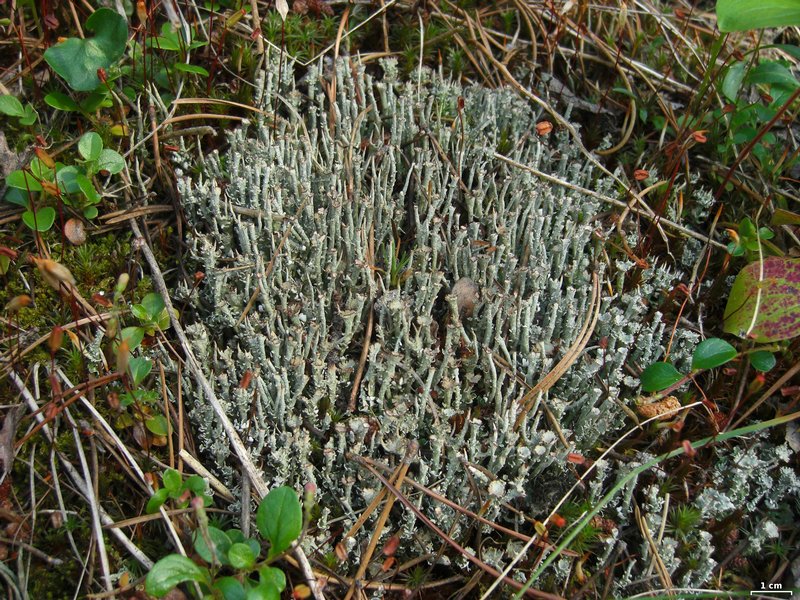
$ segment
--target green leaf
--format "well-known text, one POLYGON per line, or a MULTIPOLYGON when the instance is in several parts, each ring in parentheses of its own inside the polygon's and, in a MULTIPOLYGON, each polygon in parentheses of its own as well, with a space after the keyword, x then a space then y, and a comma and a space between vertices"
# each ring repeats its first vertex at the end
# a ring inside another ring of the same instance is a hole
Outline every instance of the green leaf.
POLYGON ((159 488, 149 500, 147 504, 145 509, 148 514, 152 514, 157 513, 159 509, 169 497, 169 490, 165 488, 159 488))
POLYGON ((776 44, 772 46, 785 52, 789 55, 796 60, 800 60, 800 49, 797 45, 785 44, 776 44))
POLYGON ((0 95, 0 113, 2 113, 14 117, 22 117, 25 115, 25 111, 21 102, 14 96, 8 94, 0 95))
POLYGON ((45 180, 50 181, 53 179, 54 170, 46 165, 37 157, 32 160, 29 166, 30 173, 39 181, 45 180))
POLYGON ((22 215, 23 222, 32 230, 41 232, 48 231, 53 225, 56 215, 55 209, 51 207, 45 207, 37 210, 35 213, 30 210, 25 211, 22 215))
POLYGON ((742 85, 746 71, 746 62, 740 61, 730 66, 722 82, 721 90, 725 97, 731 102, 735 102, 742 85))
POLYGON ((53 92, 45 96, 44 100, 46 104, 58 110, 69 112, 80 112, 80 108, 78 104, 67 95, 59 92, 53 92))
POLYGON ((148 322, 150 318, 146 308, 140 304, 136 304, 131 306, 131 312, 134 317, 143 322, 148 322))
POLYGON ((260 583, 268 583, 274 585, 281 593, 286 587, 286 577, 283 571, 279 568, 268 566, 264 566, 259 569, 260 583))
MULTIPOLYGON (((160 330, 164 331, 170 328, 171 324, 170 316, 168 311, 165 307, 165 309, 161 311, 156 322, 157 325, 160 330)), ((173 309, 176 316, 178 316, 178 310, 173 309)))
POLYGON ((69 194, 73 194, 80 191, 80 186, 78 182, 78 176, 83 174, 75 167, 73 166, 68 166, 57 169, 55 180, 62 193, 69 194))
POLYGON ((36 122, 38 114, 34 108, 30 103, 26 103, 24 110, 24 115, 19 119, 19 123, 24 126, 29 126, 36 122))
POLYGON ((146 47, 160 50, 171 51, 181 51, 182 47, 181 41, 177 34, 174 32, 170 23, 163 23, 161 33, 163 35, 155 37, 148 37, 145 43, 146 47))
POLYGON ((145 425, 150 432, 158 436, 167 436, 169 432, 169 428, 167 420, 163 415, 155 415, 145 421, 145 425))
POLYGON ((81 101, 80 106, 82 112, 89 113, 95 112, 98 108, 105 107, 109 107, 113 105, 113 103, 109 97, 109 91, 104 89, 89 94, 85 99, 81 101))
POLYGON ((732 287, 724 313, 724 331, 740 337, 752 339, 759 343, 765 343, 794 338, 800 333, 800 260, 780 257, 767 257, 762 263, 754 262, 743 268, 737 276, 732 287), (760 279, 763 268, 763 280, 760 279))
POLYGON ((738 231, 740 237, 754 237, 756 234, 756 230, 755 226, 751 220, 747 216, 741 220, 739 224, 738 231))
POLYGON ((188 477, 185 483, 186 488, 193 492, 196 496, 204 493, 207 491, 208 485, 205 479, 198 475, 193 475, 188 477))
POLYGON ((246 593, 244 588, 241 583, 235 577, 227 576, 216 579, 212 588, 221 592, 223 600, 246 600, 246 593))
POLYGON ((84 134, 80 139, 78 143, 78 151, 85 160, 90 161, 95 161, 99 158, 103 148, 102 138, 95 132, 91 131, 84 134))
POLYGON ((30 192, 41 191, 42 187, 38 180, 29 172, 22 170, 16 170, 9 174, 6 179, 6 184, 10 187, 28 191, 30 192))
POLYGON ((179 491, 182 485, 182 478, 180 473, 176 469, 167 468, 162 475, 163 486, 171 492, 175 492, 179 491))
POLYGON ((125 167, 125 162, 123 157, 116 151, 112 149, 103 149, 97 162, 97 169, 105 171, 113 175, 122 171, 125 167))
POLYGON ((204 77, 208 77, 209 73, 206 69, 201 66, 183 63, 178 62, 173 65, 174 69, 178 71, 194 74, 200 75, 204 77))
POLYGON ((800 84, 789 69, 781 63, 774 61, 763 61, 750 71, 746 79, 748 83, 763 83, 793 89, 800 86, 800 84))
POLYGON ((101 201, 101 197, 97 192, 91 180, 81 173, 76 173, 75 180, 80 190, 91 204, 96 204, 101 201))
POLYGON ((143 357, 133 357, 129 359, 128 368, 131 378, 133 387, 138 387, 151 371, 153 365, 151 361, 143 357))
POLYGON ((762 350, 753 352, 749 355, 750 363, 753 368, 761 372, 769 372, 776 364, 776 358, 773 353, 765 350, 762 350))
POLYGON ((302 529, 302 512, 301 505, 295 491, 286 485, 271 490, 259 505, 256 517, 257 527, 262 536, 270 542, 269 556, 273 557, 285 551, 300 534, 302 529))
POLYGON ((141 327, 133 326, 124 328, 121 332, 121 338, 127 342, 130 351, 135 350, 141 343, 144 337, 144 331, 141 327))
POLYGON ((86 39, 70 38, 46 50, 43 56, 52 69, 68 82, 71 88, 77 91, 92 91, 101 83, 97 73, 98 69, 107 69, 123 56, 127 44, 128 28, 126 19, 115 11, 107 8, 100 8, 87 18, 84 28, 97 33, 95 37, 86 39))
POLYGON ((274 585, 267 583, 263 583, 247 591, 246 600, 280 600, 280 593, 274 585))
POLYGON ((210 583, 210 576, 207 569, 202 568, 186 557, 176 554, 171 554, 158 561, 147 575, 145 582, 145 592, 160 599, 182 582, 193 581, 208 584, 210 583))
POLYGON ((165 303, 161 295, 152 291, 146 295, 142 300, 141 305, 145 310, 150 320, 155 321, 160 314, 165 308, 165 303))
POLYGON ((27 208, 29 208, 30 204, 27 191, 9 186, 6 193, 4 200, 11 203, 27 208))
POLYGON ((97 207, 92 205, 93 206, 88 206, 83 209, 83 214, 85 218, 90 220, 96 218, 98 214, 98 210, 97 207))
POLYGON ((718 0, 716 6, 718 26, 720 30, 725 33, 770 27, 782 27, 800 25, 800 3, 796 0, 718 0))
POLYGON ((655 392, 663 390, 683 379, 683 375, 670 363, 664 362, 656 362, 644 369, 640 375, 640 379, 642 383, 642 390, 646 392, 655 392))
POLYGON ((228 551, 231 545, 231 541, 225 533, 221 530, 210 525, 207 529, 207 534, 210 542, 214 549, 213 553, 200 530, 195 530, 192 537, 195 551, 205 561, 210 564, 214 563, 228 565, 229 563, 227 556, 228 551))
POLYGON ((245 543, 245 538, 241 530, 234 528, 230 528, 225 530, 230 540, 234 543, 245 543))
POLYGON ((708 338, 700 343, 694 350, 692 358, 692 370, 707 369, 712 369, 728 362, 737 356, 737 351, 731 344, 719 338, 708 338))
POLYGON ((245 569, 251 569, 255 563, 256 558, 249 545, 242 543, 235 543, 230 546, 227 553, 230 564, 234 569, 244 570, 245 569))
POLYGON ((7 274, 10 266, 10 260, 8 256, 4 255, 0 255, 0 275, 3 275, 7 274))

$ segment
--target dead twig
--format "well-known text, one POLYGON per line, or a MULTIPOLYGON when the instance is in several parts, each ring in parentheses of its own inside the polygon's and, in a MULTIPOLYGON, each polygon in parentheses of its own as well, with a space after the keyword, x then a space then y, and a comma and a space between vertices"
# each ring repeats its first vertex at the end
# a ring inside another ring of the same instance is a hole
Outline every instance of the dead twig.
POLYGON ((578 358, 590 339, 598 318, 601 303, 599 278, 597 274, 593 273, 592 281, 593 285, 591 298, 587 318, 577 338, 554 368, 523 396, 519 403, 523 406, 515 422, 515 429, 518 429, 533 406, 538 395, 544 393, 552 387, 578 358))
MULTIPOLYGON (((437 526, 419 509, 382 475, 360 456, 348 453, 347 457, 361 465, 373 474, 394 496, 432 531, 444 541, 470 562, 494 577, 498 578, 511 587, 518 590, 522 590, 523 584, 507 576, 502 576, 500 572, 484 562, 456 542, 437 526)), ((548 600, 565 600, 562 596, 541 591, 530 587, 525 592, 526 597, 548 600)))
MULTIPOLYGON (((395 501, 395 497, 389 497, 375 525, 372 537, 367 548, 362 556, 358 570, 346 595, 344 600, 350 600, 369 566, 370 561, 373 555, 391 510, 395 501)), ((409 468, 411 464, 415 459, 419 449, 419 444, 414 439, 408 443, 405 455, 399 468, 393 485, 400 490, 409 468)))

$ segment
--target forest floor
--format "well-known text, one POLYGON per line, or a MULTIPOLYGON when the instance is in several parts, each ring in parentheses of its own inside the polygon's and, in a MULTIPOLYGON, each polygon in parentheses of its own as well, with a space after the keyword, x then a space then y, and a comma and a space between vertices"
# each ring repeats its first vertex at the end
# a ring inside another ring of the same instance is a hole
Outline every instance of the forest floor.
MULTIPOLYGON (((624 207, 603 217, 623 231, 638 231, 636 246, 621 235, 604 240, 607 256, 631 260, 637 269, 673 261, 658 220, 693 215, 695 192, 705 190, 715 198, 709 218, 693 231, 704 245, 697 269, 662 296, 666 331, 687 326, 716 341, 695 357, 697 372, 685 377, 667 362, 629 366, 649 392, 666 394, 691 378, 692 386, 675 401, 701 404, 619 445, 617 453, 681 451, 691 462, 668 463, 685 503, 664 514, 663 528, 679 538, 699 525, 691 502, 708 484, 701 472, 716 460, 714 444, 691 444, 707 438, 729 447, 747 446, 747 432, 760 430, 797 452, 798 381, 800 165, 797 123, 800 50, 796 14, 752 25, 761 29, 722 34, 710 2, 470 0, 295 1, 282 16, 283 0, 151 1, 0 2, 0 301, 3 332, 0 341, 0 584, 5 598, 145 598, 145 578, 153 562, 176 552, 191 557, 162 569, 161 590, 186 581, 171 599, 206 591, 222 598, 241 598, 243 574, 263 568, 247 598, 273 598, 285 572, 286 597, 347 597, 349 580, 336 552, 321 557, 290 550, 257 563, 260 547, 230 537, 224 568, 209 570, 208 523, 228 520, 226 501, 204 508, 206 478, 214 469, 197 450, 180 398, 181 381, 147 350, 159 347, 179 365, 186 357, 161 293, 183 283, 193 289, 203 285, 203 273, 187 273, 179 258, 185 229, 174 165, 226 147, 226 132, 257 112, 254 81, 270 55, 300 70, 335 57, 371 64, 391 56, 408 79, 423 65, 468 84, 510 88, 551 114, 537 125, 537 136, 566 128, 566 119, 579 125, 580 143, 626 183, 619 199, 644 203, 636 218, 624 207), (732 278, 748 268, 759 305, 743 325, 726 312, 732 278)), ((797 502, 787 517, 761 508, 758 518, 778 524, 767 548, 748 555, 741 507, 723 522, 705 523, 717 549, 707 597, 727 597, 751 590, 786 591, 800 554, 797 502)), ((424 559, 395 564, 391 542, 373 555, 369 578, 357 573, 366 590, 384 587, 391 597, 479 597, 497 576, 470 577, 427 568, 424 559)), ((557 590, 546 576, 532 585, 545 597, 612 597, 613 581, 625 564, 596 564, 604 523, 595 518, 563 550, 572 575, 557 590)), ((656 556, 650 581, 642 583, 650 597, 677 597, 656 556)), ((558 545, 560 516, 532 515, 530 532, 558 545)), ((257 527, 274 549, 292 536, 274 522, 257 527)), ((314 527, 309 502, 301 526, 314 527)), ((796 453, 787 464, 797 471, 796 453)))

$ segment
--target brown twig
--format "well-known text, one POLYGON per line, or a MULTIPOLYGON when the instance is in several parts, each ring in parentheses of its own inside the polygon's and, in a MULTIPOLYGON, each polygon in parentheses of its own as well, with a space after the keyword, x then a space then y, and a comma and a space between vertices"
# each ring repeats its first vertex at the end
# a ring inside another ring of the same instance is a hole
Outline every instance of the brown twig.
MULTIPOLYGON (((408 509, 433 532, 462 555, 467 560, 494 577, 501 577, 500 572, 479 559, 456 542, 437 526, 381 474, 359 456, 346 453, 348 458, 360 464, 378 478, 389 491, 408 509)), ((525 592, 526 597, 548 600, 565 600, 562 596, 541 591, 530 587, 525 592)), ((521 590, 524 585, 508 576, 502 578, 503 582, 517 590, 521 590)))
MULTIPOLYGON (((388 498, 381 513, 378 518, 371 538, 369 544, 362 557, 358 570, 346 595, 344 600, 351 600, 360 581, 368 569, 370 561, 373 555, 391 510, 395 501, 395 497, 393 496, 388 498)), ((394 487, 399 491, 402 487, 403 482, 411 464, 415 459, 419 449, 419 444, 414 439, 408 443, 405 455, 394 482, 394 487)))
POLYGON ((533 406, 538 395, 547 391, 553 386, 577 359, 588 343, 598 319, 601 301, 599 278, 597 273, 593 273, 592 279, 593 285, 589 309, 589 313, 579 334, 575 341, 555 367, 521 398, 520 403, 523 407, 515 422, 515 429, 518 429, 533 406))

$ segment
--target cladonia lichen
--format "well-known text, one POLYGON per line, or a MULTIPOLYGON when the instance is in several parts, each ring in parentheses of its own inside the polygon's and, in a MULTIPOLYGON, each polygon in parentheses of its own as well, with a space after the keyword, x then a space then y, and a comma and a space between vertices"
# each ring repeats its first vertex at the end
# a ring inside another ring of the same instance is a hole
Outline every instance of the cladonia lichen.
MULTIPOLYGON (((230 133, 227 152, 207 156, 200 175, 184 175, 179 185, 190 229, 190 252, 205 277, 196 292, 186 288, 188 332, 217 394, 271 484, 301 485, 314 480, 326 516, 342 516, 346 529, 382 484, 351 458, 355 454, 395 469, 410 439, 422 445, 410 476, 463 506, 477 510, 485 501, 486 518, 518 519, 500 506, 508 501, 533 514, 546 513, 574 480, 566 454, 591 450, 600 439, 621 427, 639 381, 622 367, 649 364, 661 356, 663 325, 647 298, 675 275, 660 267, 644 274, 639 288, 621 295, 616 280, 607 285, 592 340, 568 371, 515 429, 521 397, 557 364, 590 316, 593 273, 604 274, 595 248, 596 217, 604 208, 596 197, 546 181, 497 157, 503 156, 603 194, 616 195, 614 183, 595 172, 564 131, 538 137, 535 124, 545 117, 511 91, 464 87, 426 70, 410 84, 397 80, 393 61, 369 70, 355 62, 338 62, 333 105, 322 72, 314 66, 298 80, 285 65, 279 86, 277 66, 268 71, 262 84, 264 117, 230 133), (465 277, 478 288, 477 304, 468 312, 450 290, 465 277)), ((234 473, 225 467, 230 448, 199 392, 191 408, 202 450, 211 453, 228 483, 235 484, 234 473)), ((435 536, 409 516, 391 523, 416 553, 436 552, 435 536)), ((470 522, 431 500, 420 505, 455 538, 470 522)))

